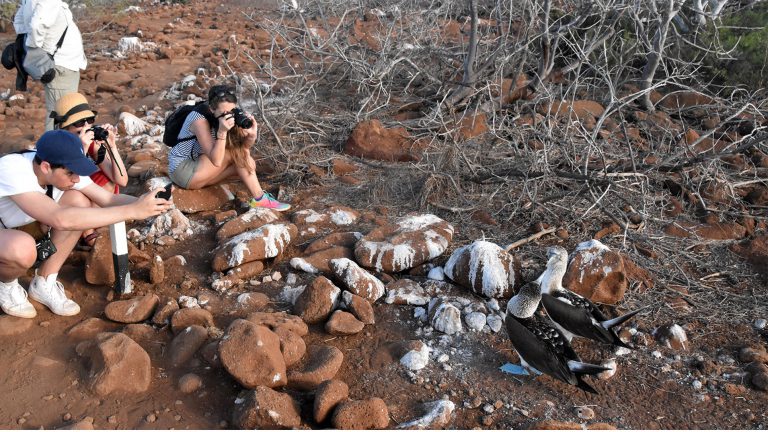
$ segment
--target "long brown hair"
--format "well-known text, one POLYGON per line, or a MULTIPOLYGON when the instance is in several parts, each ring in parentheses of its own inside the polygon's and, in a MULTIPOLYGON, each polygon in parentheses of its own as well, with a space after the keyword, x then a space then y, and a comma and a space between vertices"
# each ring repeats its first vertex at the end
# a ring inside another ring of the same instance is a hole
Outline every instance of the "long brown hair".
POLYGON ((249 160, 250 150, 250 144, 247 143, 244 131, 238 127, 233 127, 227 132, 226 149, 230 152, 234 165, 240 168, 246 168, 251 171, 255 171, 255 164, 252 165, 249 160))

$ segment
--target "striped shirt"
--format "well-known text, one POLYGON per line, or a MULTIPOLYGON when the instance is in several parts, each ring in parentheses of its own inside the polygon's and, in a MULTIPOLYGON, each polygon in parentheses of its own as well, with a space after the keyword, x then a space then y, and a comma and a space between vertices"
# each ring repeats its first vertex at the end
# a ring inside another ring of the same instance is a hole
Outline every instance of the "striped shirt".
MULTIPOLYGON (((169 173, 174 172, 177 167, 185 160, 191 158, 195 160, 199 157, 202 151, 199 141, 195 138, 180 142, 170 149, 168 156, 169 168, 169 173)), ((177 137, 181 139, 196 135, 190 129, 193 122, 199 119, 205 119, 204 116, 196 111, 191 111, 187 116, 177 137)), ((215 139, 215 129, 211 126, 210 131, 212 139, 215 139)))

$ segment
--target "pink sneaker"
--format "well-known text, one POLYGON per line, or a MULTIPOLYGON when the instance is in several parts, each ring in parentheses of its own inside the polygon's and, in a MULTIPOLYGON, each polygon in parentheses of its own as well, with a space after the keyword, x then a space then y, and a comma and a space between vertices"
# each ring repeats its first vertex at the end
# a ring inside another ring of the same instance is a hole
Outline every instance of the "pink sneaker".
POLYGON ((282 212, 290 209, 291 205, 286 203, 282 203, 278 201, 268 192, 264 192, 262 198, 258 200, 251 198, 248 203, 251 208, 266 208, 282 212))

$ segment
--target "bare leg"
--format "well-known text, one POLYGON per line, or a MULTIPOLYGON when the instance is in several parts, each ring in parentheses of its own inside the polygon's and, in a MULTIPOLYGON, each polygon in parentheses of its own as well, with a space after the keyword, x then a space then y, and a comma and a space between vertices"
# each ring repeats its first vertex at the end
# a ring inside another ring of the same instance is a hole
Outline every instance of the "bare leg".
MULTIPOLYGON (((49 275, 58 273, 61 268, 75 246, 83 231, 68 231, 52 230, 52 240, 58 251, 42 263, 38 270, 38 275, 45 277, 49 275)), ((59 202, 59 205, 77 207, 90 207, 92 203, 85 195, 78 191, 74 190, 70 190, 65 192, 59 202)))
MULTIPOLYGON (((198 189, 221 182, 234 175, 239 176, 253 197, 260 197, 263 192, 255 172, 251 172, 247 169, 234 166, 230 155, 227 151, 225 158, 220 167, 215 167, 207 156, 201 155, 195 172, 189 183, 189 189, 198 189)), ((255 164, 249 155, 250 166, 255 166, 255 164)))
POLYGON ((28 269, 32 267, 36 259, 36 252, 35 241, 32 236, 21 231, 10 229, 0 229, 0 242, 3 246, 0 250, 0 281, 5 282, 9 282, 25 274, 28 269))

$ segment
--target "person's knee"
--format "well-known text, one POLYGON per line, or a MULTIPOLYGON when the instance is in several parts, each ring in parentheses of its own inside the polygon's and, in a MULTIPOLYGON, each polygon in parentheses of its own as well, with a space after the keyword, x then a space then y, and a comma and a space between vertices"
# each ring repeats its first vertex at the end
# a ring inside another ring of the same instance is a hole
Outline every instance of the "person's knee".
POLYGON ((60 204, 69 206, 78 207, 92 207, 92 201, 85 195, 81 192, 76 190, 67 190, 62 196, 59 202, 60 204))
POLYGON ((34 264, 37 258, 36 245, 34 238, 26 234, 20 232, 16 232, 6 240, 7 242, 0 255, 3 261, 9 264, 23 268, 31 268, 34 264))

